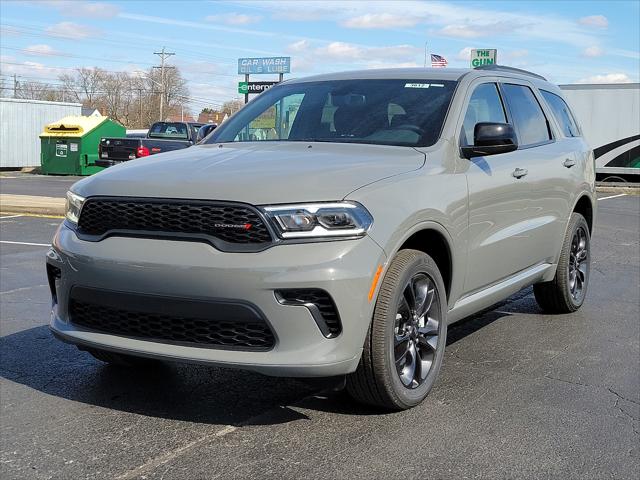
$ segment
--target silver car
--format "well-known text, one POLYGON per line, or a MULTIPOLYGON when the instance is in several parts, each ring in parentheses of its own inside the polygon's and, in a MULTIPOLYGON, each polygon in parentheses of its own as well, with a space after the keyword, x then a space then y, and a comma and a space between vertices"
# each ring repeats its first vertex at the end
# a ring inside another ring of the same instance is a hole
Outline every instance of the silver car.
POLYGON ((589 279, 590 239, 595 216, 594 157, 559 89, 535 73, 494 66, 472 70, 440 69, 400 69, 347 72, 286 81, 258 96, 196 147, 124 163, 76 183, 68 194, 68 211, 46 258, 53 303, 50 326, 56 336, 107 362, 131 366, 158 360, 175 360, 251 370, 277 376, 346 378, 346 389, 359 401, 392 409, 406 409, 421 402, 433 386, 442 363, 448 325, 492 305, 530 284, 543 311, 559 313, 576 311, 583 303, 589 279))

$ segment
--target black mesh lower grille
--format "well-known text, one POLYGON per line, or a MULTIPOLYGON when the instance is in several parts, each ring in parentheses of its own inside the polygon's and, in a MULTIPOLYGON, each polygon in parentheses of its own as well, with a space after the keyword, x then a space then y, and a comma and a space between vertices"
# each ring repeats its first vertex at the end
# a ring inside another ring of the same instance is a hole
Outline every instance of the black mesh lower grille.
POLYGON ((273 347, 275 340, 273 333, 263 320, 235 322, 230 318, 228 322, 203 318, 193 318, 157 313, 142 312, 87 302, 71 298, 69 309, 71 322, 75 325, 99 332, 163 343, 176 343, 199 347, 225 347, 249 350, 266 350, 273 347))
POLYGON ((276 296, 281 303, 288 305, 314 305, 318 312, 321 318, 316 318, 316 322, 321 319, 322 325, 318 324, 320 328, 327 337, 334 337, 340 334, 342 330, 341 322, 338 311, 332 298, 326 291, 319 289, 284 289, 276 291, 276 296))
POLYGON ((253 244, 263 245, 271 242, 272 238, 264 222, 255 210, 249 206, 205 201, 115 198, 89 198, 82 207, 78 225, 78 233, 91 236, 102 236, 111 232, 155 232, 187 236, 191 234, 211 236, 228 243, 248 245, 253 244))

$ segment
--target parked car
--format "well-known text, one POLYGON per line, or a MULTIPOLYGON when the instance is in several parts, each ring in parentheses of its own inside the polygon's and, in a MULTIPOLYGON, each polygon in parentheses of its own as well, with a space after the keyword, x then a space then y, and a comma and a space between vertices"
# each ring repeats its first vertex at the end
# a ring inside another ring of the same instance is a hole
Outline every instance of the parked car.
POLYGON ((156 122, 149 129, 146 135, 134 134, 129 135, 125 138, 102 138, 99 145, 99 158, 95 163, 99 166, 106 167, 134 159, 174 150, 187 148, 195 144, 198 131, 203 124, 186 122, 156 122))
POLYGON ((421 402, 435 383, 443 361, 448 325, 484 309, 531 285, 540 308, 551 313, 575 312, 585 301, 590 272, 590 241, 596 208, 594 157, 558 87, 534 73, 494 66, 472 70, 442 69, 391 69, 338 73, 282 82, 256 98, 222 125, 201 145, 165 154, 158 162, 135 161, 76 183, 69 192, 66 219, 57 232, 46 260, 53 301, 51 327, 55 335, 106 362, 131 366, 150 359, 177 360, 252 370, 270 375, 344 378, 347 390, 359 401, 392 409, 406 409, 421 402), (255 132, 272 129, 272 140, 255 132))

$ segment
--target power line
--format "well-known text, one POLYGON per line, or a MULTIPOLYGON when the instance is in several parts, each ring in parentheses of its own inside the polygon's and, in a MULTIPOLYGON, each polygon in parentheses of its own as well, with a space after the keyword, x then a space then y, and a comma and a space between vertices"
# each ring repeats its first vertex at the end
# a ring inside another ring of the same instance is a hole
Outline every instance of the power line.
MULTIPOLYGON (((160 68, 161 74, 161 86, 160 109, 160 121, 164 120, 163 112, 165 92, 165 60, 171 56, 175 55, 175 52, 166 52, 164 45, 161 52, 154 52, 154 55, 158 55, 161 60, 161 64, 159 67, 155 66, 152 68, 160 68)), ((174 67, 167 67, 170 68, 176 68, 174 67)))

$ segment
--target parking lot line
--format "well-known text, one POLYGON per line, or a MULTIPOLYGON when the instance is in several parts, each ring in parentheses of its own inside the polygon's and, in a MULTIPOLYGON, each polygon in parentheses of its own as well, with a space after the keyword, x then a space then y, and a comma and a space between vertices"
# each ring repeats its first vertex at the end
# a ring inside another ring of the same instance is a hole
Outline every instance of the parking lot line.
POLYGON ((20 214, 18 214, 14 215, 0 216, 0 220, 4 219, 8 219, 21 217, 24 215, 20 214))
POLYGON ((621 193, 623 194, 619 194, 605 197, 599 198, 598 197, 598 201, 609 199, 617 198, 620 197, 628 195, 625 193, 621 193))
POLYGON ((144 464, 139 466, 116 477, 116 480, 127 480, 140 477, 147 478, 141 474, 151 469, 153 469, 167 463, 175 458, 210 439, 223 436, 235 431, 239 428, 231 425, 227 425, 223 428, 215 433, 210 433, 183 446, 162 454, 157 457, 152 459, 144 464))
POLYGON ((20 245, 35 246, 39 246, 46 247, 50 246, 50 243, 45 244, 41 243, 24 242, 10 241, 0 241, 1 244, 11 244, 20 245))

